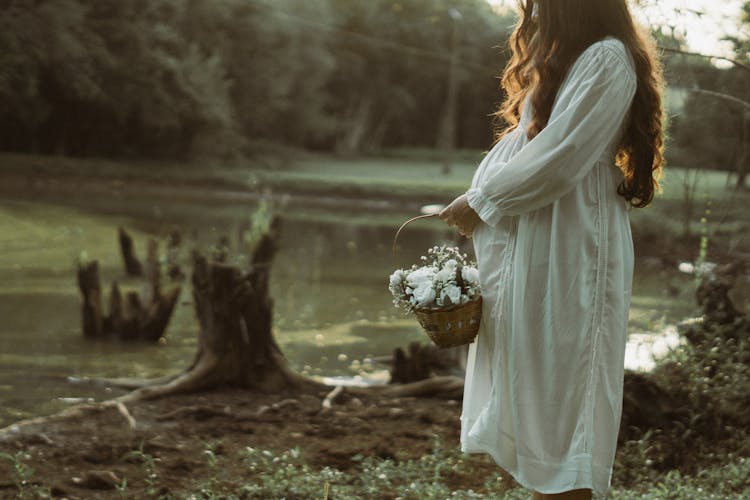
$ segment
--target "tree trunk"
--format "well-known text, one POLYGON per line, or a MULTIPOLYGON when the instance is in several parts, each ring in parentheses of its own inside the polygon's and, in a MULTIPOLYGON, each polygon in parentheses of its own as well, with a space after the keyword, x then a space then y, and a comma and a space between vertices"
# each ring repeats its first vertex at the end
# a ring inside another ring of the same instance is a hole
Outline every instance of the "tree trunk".
POLYGON ((375 100, 373 95, 365 96, 354 105, 348 116, 346 122, 346 128, 342 131, 342 135, 337 142, 335 151, 339 154, 348 155, 361 152, 362 148, 362 144, 366 137, 369 129, 372 117, 375 100))
POLYGON ((750 162, 750 111, 746 110, 743 114, 743 125, 742 150, 738 162, 736 185, 736 189, 744 189, 746 184, 746 180, 748 173, 750 162))

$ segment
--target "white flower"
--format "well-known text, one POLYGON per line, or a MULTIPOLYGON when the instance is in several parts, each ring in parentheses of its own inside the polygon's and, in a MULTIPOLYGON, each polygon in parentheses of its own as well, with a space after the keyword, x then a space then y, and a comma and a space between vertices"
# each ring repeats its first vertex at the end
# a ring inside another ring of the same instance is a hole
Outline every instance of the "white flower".
POLYGON ((431 282, 424 282, 413 290, 413 296, 416 301, 416 307, 426 307, 434 302, 436 294, 431 282))
POLYGON ((389 281, 390 287, 400 286, 404 279, 405 273, 403 269, 397 269, 390 277, 389 281))
POLYGON ((441 298, 443 298, 444 303, 447 303, 445 299, 449 299, 451 304, 461 304, 461 289, 457 286, 453 284, 449 284, 441 291, 441 298))
POLYGON ((398 269, 389 276, 389 288, 394 300, 394 305, 401 307, 408 312, 413 312, 415 308, 434 307, 444 307, 465 303, 480 294, 478 273, 473 262, 468 262, 466 254, 461 254, 457 248, 443 245, 428 249, 427 256, 421 258, 420 264, 412 266, 409 270, 398 269))
POLYGON ((462 277, 465 282, 470 285, 475 285, 479 283, 479 276, 478 271, 475 267, 469 266, 464 266, 462 269, 462 277))
POLYGON ((422 267, 408 274, 406 277, 407 282, 410 287, 415 288, 425 283, 429 284, 431 287, 435 273, 435 269, 431 267, 422 267))
POLYGON ((442 269, 435 274, 434 281, 435 284, 446 284, 450 282, 455 280, 456 276, 456 272, 455 268, 451 269, 446 267, 442 269))

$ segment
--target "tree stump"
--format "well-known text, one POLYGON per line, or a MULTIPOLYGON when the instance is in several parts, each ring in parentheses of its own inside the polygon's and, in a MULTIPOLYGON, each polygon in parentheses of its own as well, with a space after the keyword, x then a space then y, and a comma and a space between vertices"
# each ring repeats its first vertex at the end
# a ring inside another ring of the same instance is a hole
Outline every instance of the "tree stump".
POLYGON ((97 261, 79 264, 77 275, 79 288, 83 297, 82 310, 82 326, 84 336, 88 338, 99 338, 103 336, 103 328, 102 297, 98 265, 97 261))
POLYGON ((119 227, 118 232, 120 248, 124 263, 126 275, 132 277, 138 277, 143 275, 143 267, 142 265, 136 256, 132 237, 121 227, 119 227))
POLYGON ((401 347, 395 349, 392 362, 390 383, 392 384, 413 382, 426 379, 431 376, 432 354, 428 348, 423 346, 417 342, 411 342, 408 347, 409 354, 407 355, 401 347))
MULTIPOLYGON (((82 312, 82 326, 84 336, 88 338, 103 338, 114 337, 127 341, 147 341, 156 342, 163 336, 174 309, 181 290, 179 285, 162 294, 160 279, 160 267, 158 259, 158 243, 152 239, 149 244, 146 274, 147 281, 141 296, 135 291, 128 291, 124 298, 116 281, 112 283, 109 299, 109 315, 105 315, 102 305, 102 291, 97 261, 78 264, 78 285, 83 297, 82 312)), ((132 242, 123 229, 119 228, 120 242, 125 234, 132 251, 132 242)), ((142 273, 143 268, 138 261, 142 273)))
POLYGON ((393 358, 388 359, 391 365, 390 374, 390 384, 403 384, 415 382, 429 378, 436 374, 443 375, 463 376, 465 369, 465 361, 468 354, 468 344, 448 349, 441 349, 431 344, 422 344, 418 342, 411 342, 408 347, 408 354, 400 347, 394 350, 393 358))
POLYGON ((735 283, 738 274, 742 272, 744 264, 740 261, 718 267, 703 277, 696 291, 696 301, 701 308, 707 322, 721 325, 730 324, 743 315, 734 305, 729 294, 735 283))
POLYGON ((157 341, 163 336, 181 291, 181 287, 174 287, 166 293, 153 295, 145 306, 137 292, 127 292, 124 302, 117 281, 112 283, 109 300, 109 315, 105 315, 102 305, 101 288, 98 272, 98 261, 93 261, 79 266, 78 273, 79 287, 83 296, 82 313, 83 335, 88 338, 116 338, 126 341, 157 341))
POLYGON ((675 422, 687 422, 691 416, 687 408, 688 403, 681 394, 671 394, 665 390, 656 382, 651 374, 644 374, 628 370, 624 375, 623 408, 618 439, 620 443, 630 439, 636 439, 643 433, 649 430, 665 430, 675 425, 675 422))
POLYGON ((209 259, 201 253, 194 251, 192 280, 194 304, 200 327, 197 355, 185 371, 165 382, 161 380, 154 382, 144 381, 139 389, 123 398, 123 400, 150 399, 176 393, 211 389, 215 387, 233 387, 275 392, 289 388, 322 388, 321 384, 294 372, 289 366, 272 334, 272 300, 269 295, 269 280, 271 263, 276 250, 278 222, 274 221, 268 234, 264 235, 253 254, 250 269, 244 272, 235 266, 209 259))
POLYGON ((179 262, 179 255, 182 243, 182 235, 178 227, 173 227, 169 234, 167 241, 167 253, 166 258, 167 270, 167 274, 172 281, 182 281, 185 277, 185 276, 181 269, 179 262))

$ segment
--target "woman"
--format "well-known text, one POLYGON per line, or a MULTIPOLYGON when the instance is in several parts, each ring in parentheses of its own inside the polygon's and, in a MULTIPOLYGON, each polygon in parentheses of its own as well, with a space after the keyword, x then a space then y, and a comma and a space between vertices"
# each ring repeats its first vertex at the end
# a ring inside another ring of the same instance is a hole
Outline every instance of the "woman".
POLYGON ((661 74, 652 40, 637 30, 624 0, 519 0, 520 20, 510 40, 513 54, 502 79, 507 98, 497 114, 509 125, 477 168, 471 188, 442 211, 440 218, 474 240, 484 298, 481 331, 469 350, 461 426, 461 448, 468 453, 488 453, 524 487, 534 490, 533 498, 588 498, 607 495, 621 414, 625 346, 634 257, 627 209, 646 206, 652 200, 662 168, 661 74))

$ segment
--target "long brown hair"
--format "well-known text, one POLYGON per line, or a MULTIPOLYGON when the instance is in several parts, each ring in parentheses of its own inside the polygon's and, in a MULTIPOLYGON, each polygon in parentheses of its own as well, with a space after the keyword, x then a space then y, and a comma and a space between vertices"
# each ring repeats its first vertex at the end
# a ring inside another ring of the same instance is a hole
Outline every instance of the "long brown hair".
POLYGON ((568 71, 579 55, 590 45, 609 36, 619 39, 634 57, 637 87, 629 118, 615 161, 625 175, 617 192, 635 207, 644 207, 650 203, 658 189, 664 161, 663 153, 662 106, 661 94, 664 84, 661 66, 653 39, 636 27, 625 0, 518 0, 520 19, 510 39, 512 56, 503 74, 502 86, 506 94, 505 101, 494 116, 503 120, 505 125, 497 130, 496 140, 518 125, 524 100, 531 91, 532 120, 526 131, 529 138, 533 138, 547 126, 556 95, 568 71))

